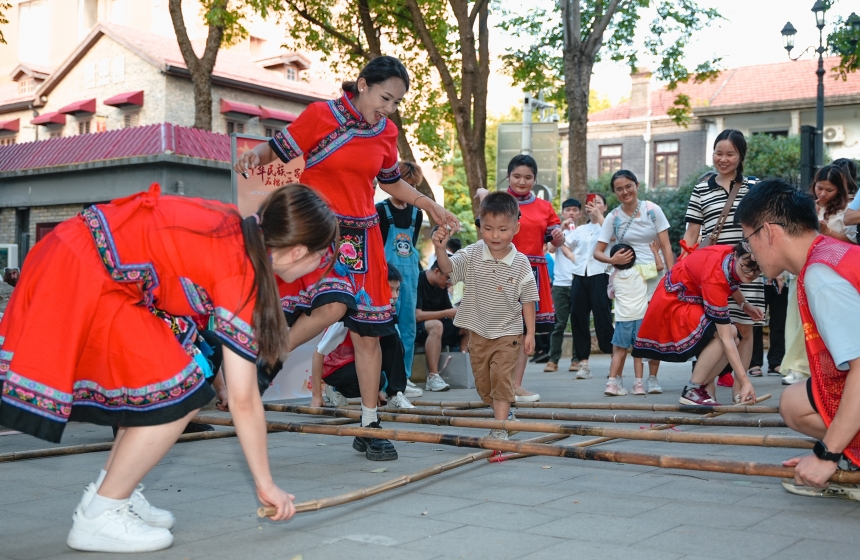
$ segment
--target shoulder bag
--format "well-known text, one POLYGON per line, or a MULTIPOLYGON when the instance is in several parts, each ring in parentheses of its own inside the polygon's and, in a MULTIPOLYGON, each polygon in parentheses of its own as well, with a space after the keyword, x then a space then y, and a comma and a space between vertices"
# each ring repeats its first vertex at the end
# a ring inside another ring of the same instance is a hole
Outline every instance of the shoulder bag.
POLYGON ((733 182, 724 207, 712 232, 708 236, 703 236, 699 244, 700 248, 716 244, 719 240, 719 236, 727 219, 728 215, 731 211, 734 201, 741 188, 746 182, 745 180, 740 182, 733 182))

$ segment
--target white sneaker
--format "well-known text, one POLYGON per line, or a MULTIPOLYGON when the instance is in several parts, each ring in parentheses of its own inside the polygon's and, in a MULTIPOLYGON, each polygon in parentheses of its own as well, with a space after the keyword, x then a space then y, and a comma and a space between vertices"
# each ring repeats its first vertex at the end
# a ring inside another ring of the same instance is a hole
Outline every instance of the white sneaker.
POLYGON ((508 433, 504 430, 498 430, 494 429, 489 431, 489 434, 484 438, 487 439, 499 440, 508 441, 508 433))
POLYGON ((426 382, 425 388, 427 391, 438 392, 446 391, 450 389, 450 385, 444 381, 438 373, 429 374, 426 382))
POLYGON ((397 392, 397 394, 389 399, 388 405, 398 408, 405 409, 412 409, 416 408, 404 395, 402 392, 397 392))
MULTIPOLYGON (((142 493, 145 488, 143 484, 139 484, 128 500, 134 513, 138 515, 144 522, 153 527, 171 529, 175 523, 175 516, 170 512, 151 505, 142 493)), ((94 483, 91 483, 86 486, 80 503, 82 508, 86 509, 92 501, 96 494, 96 488, 94 483)))
POLYGON ((589 379, 593 377, 591 373, 590 368, 586 366, 581 368, 576 374, 574 378, 580 380, 589 379))
POLYGON ((782 385, 791 385, 799 382, 804 381, 809 377, 809 375, 793 370, 789 370, 782 380, 782 385))
POLYGON ((622 383, 619 378, 610 378, 607 384, 605 389, 604 394, 608 396, 624 396, 628 394, 628 391, 624 388, 622 383))
POLYGON ((68 535, 67 544, 72 549, 84 551, 125 553, 158 551, 170 547, 173 543, 173 536, 168 529, 153 527, 144 522, 133 510, 130 501, 117 508, 106 511, 91 520, 85 516, 83 504, 79 504, 73 515, 73 526, 68 535))
POLYGON ((824 488, 797 485, 793 479, 782 479, 782 486, 789 492, 798 495, 814 497, 837 498, 855 500, 860 500, 860 486, 852 484, 841 484, 829 483, 828 487, 824 488))
POLYGON ((515 388, 515 402, 538 402, 540 399, 540 395, 526 390, 520 386, 515 388))
POLYGON ((344 406, 348 405, 348 400, 342 394, 337 391, 330 385, 326 385, 325 390, 325 396, 330 405, 335 407, 344 406))
POLYGON ((423 396, 423 391, 419 388, 414 383, 407 379, 407 383, 406 388, 404 392, 404 395, 409 398, 414 398, 423 396))
POLYGON ((663 391, 660 385, 658 384, 656 376, 649 376, 646 381, 647 394, 661 394, 663 391))

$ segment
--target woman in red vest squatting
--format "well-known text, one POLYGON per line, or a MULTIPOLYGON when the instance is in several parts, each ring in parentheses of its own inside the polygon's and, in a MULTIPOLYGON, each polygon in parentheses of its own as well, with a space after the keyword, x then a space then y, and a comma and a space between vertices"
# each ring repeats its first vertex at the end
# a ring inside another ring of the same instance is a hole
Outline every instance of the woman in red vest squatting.
POLYGON ((821 235, 814 201, 807 194, 800 192, 781 180, 766 180, 750 191, 736 210, 736 219, 742 226, 745 244, 759 264, 765 277, 773 278, 786 271, 798 276, 798 298, 811 374, 807 382, 794 384, 785 389, 780 400, 780 413, 790 428, 817 439, 813 454, 785 461, 784 465, 795 467, 795 479, 783 479, 783 486, 790 492, 803 495, 860 498, 860 489, 852 485, 828 484, 828 480, 838 469, 843 459, 860 466, 860 340, 856 335, 860 318, 860 247, 821 235))
MULTIPOLYGON (((380 56, 371 61, 360 73, 356 82, 343 82, 344 95, 331 101, 311 103, 295 122, 266 142, 243 154, 235 166, 236 172, 243 173, 249 168, 267 164, 277 158, 285 162, 304 156, 306 167, 301 180, 318 191, 327 201, 337 216, 340 226, 339 250, 334 269, 324 274, 311 275, 279 286, 283 309, 291 326, 290 349, 309 340, 334 323, 341 321, 348 327, 354 347, 362 401, 362 426, 379 428, 376 409, 382 358, 378 338, 395 332, 396 317, 392 312, 383 242, 378 224, 379 218, 374 205, 374 179, 387 194, 427 211, 436 222, 457 231, 459 223, 453 215, 401 179, 398 163, 397 143, 398 129, 388 116, 396 111, 409 86, 409 76, 402 62, 390 56, 380 56)), ((390 441, 374 438, 356 438, 352 446, 372 460, 397 459, 396 451, 390 441)))

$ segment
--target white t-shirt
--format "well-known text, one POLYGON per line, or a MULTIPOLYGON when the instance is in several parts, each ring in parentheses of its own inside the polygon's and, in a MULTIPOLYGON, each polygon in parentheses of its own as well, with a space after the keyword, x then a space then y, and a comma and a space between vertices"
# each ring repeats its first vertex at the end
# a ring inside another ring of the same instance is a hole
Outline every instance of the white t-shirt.
POLYGON ((644 319, 648 304, 647 282, 635 265, 629 269, 615 271, 613 284, 615 295, 615 318, 616 322, 634 321, 644 319))
MULTIPOLYGON (((571 286, 574 267, 574 262, 567 258, 560 248, 556 248, 555 254, 553 286, 571 286)), ((564 230, 563 232, 565 245, 569 244, 576 233, 576 231, 564 230)))
POLYGON ((811 313, 824 343, 831 354, 838 369, 847 370, 849 361, 860 358, 860 340, 854 328, 860 315, 860 294, 853 286, 830 267, 823 264, 812 264, 807 270, 805 276, 805 290, 811 313))
POLYGON ((337 322, 327 328, 317 346, 317 352, 325 356, 333 351, 344 342, 349 331, 343 322, 337 322))
MULTIPOLYGON (((574 231, 570 242, 566 239, 566 243, 573 252, 575 257, 573 265, 573 274, 579 276, 593 276, 607 273, 609 265, 602 263, 594 258, 594 250, 598 241, 602 226, 596 223, 588 223, 578 228, 574 231)), ((604 253, 608 256, 610 247, 608 245, 604 253)))
POLYGON ((669 229, 670 225, 662 209, 657 205, 648 201, 639 201, 639 210, 631 224, 631 217, 626 214, 620 206, 611 211, 606 217, 598 238, 599 242, 612 243, 624 243, 633 247, 636 255, 636 263, 641 264, 654 263, 655 259, 648 244, 657 238, 658 233, 669 229))

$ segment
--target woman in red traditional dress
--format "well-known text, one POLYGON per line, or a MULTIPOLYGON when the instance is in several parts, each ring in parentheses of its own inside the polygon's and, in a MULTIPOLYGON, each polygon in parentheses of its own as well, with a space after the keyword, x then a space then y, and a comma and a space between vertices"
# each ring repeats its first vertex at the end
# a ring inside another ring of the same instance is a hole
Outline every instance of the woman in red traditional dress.
MULTIPOLYGON (((544 249, 544 245, 550 241, 555 248, 563 245, 564 239, 560 226, 560 220, 551 203, 545 200, 537 198, 533 192, 537 174, 537 164, 532 156, 521 154, 513 158, 508 165, 508 192, 518 200, 520 211, 520 229, 513 239, 513 243, 517 250, 527 256, 531 264, 537 282, 540 299, 536 312, 535 327, 536 335, 541 334, 548 336, 552 329, 555 321, 555 313, 551 293, 551 286, 544 249)), ((520 402, 534 402, 540 400, 540 395, 525 390, 522 386, 528 356, 521 350, 517 365, 516 385, 515 390, 516 400, 520 402)))
MULTIPOLYGON (((394 333, 396 320, 392 312, 383 242, 378 224, 379 220, 374 204, 374 180, 391 196, 414 205, 431 215, 435 221, 456 230, 460 226, 453 215, 401 179, 398 164, 397 142, 398 128, 386 117, 396 111, 409 86, 408 73, 400 61, 390 56, 380 56, 371 61, 361 72, 356 82, 344 82, 344 95, 334 101, 311 103, 288 128, 276 134, 270 141, 244 153, 234 168, 240 174, 252 167, 267 164, 277 158, 285 162, 300 157, 306 158, 302 180, 321 194, 336 214, 340 225, 339 253, 333 270, 280 286, 283 308, 291 325, 290 342, 291 349, 309 340, 340 320, 349 328, 356 353, 357 372, 362 393, 362 426, 379 427, 376 409, 381 363, 381 353, 378 337, 394 333)), ((390 441, 373 438, 356 438, 352 446, 372 460, 397 459, 396 451, 390 441)))
MULTIPOLYGON (((680 404, 712 406, 719 404, 706 390, 706 386, 718 376, 728 362, 734 367, 740 365, 741 359, 737 346, 737 330, 731 323, 729 311, 729 299, 742 283, 747 283, 758 277, 760 270, 747 251, 740 245, 734 246, 716 245, 698 249, 676 264, 666 275, 651 300, 634 343, 633 356, 669 362, 684 362, 698 355, 690 383, 683 389, 680 404)), ((740 385, 739 398, 743 401, 755 400, 755 392, 743 368, 736 368, 740 385)))
POLYGON ((149 505, 137 484, 161 460, 198 410, 215 396, 198 363, 191 336, 179 340, 160 316, 214 315, 217 335, 223 343, 223 369, 230 387, 231 411, 261 502, 278 507, 274 520, 287 519, 293 514, 292 496, 275 486, 268 464, 265 419, 256 380, 256 360, 272 364, 286 355, 288 327, 280 309, 275 274, 289 282, 317 269, 337 234, 337 219, 313 190, 302 185, 288 186, 268 196, 255 216, 242 219, 235 207, 209 201, 161 195, 157 183, 148 191, 84 210, 80 216, 62 223, 31 250, 0 326, 0 424, 52 442, 59 442, 68 420, 120 427, 104 470, 95 483, 88 485, 74 515, 68 545, 81 551, 136 552, 157 550, 171 546, 174 515, 149 505))

